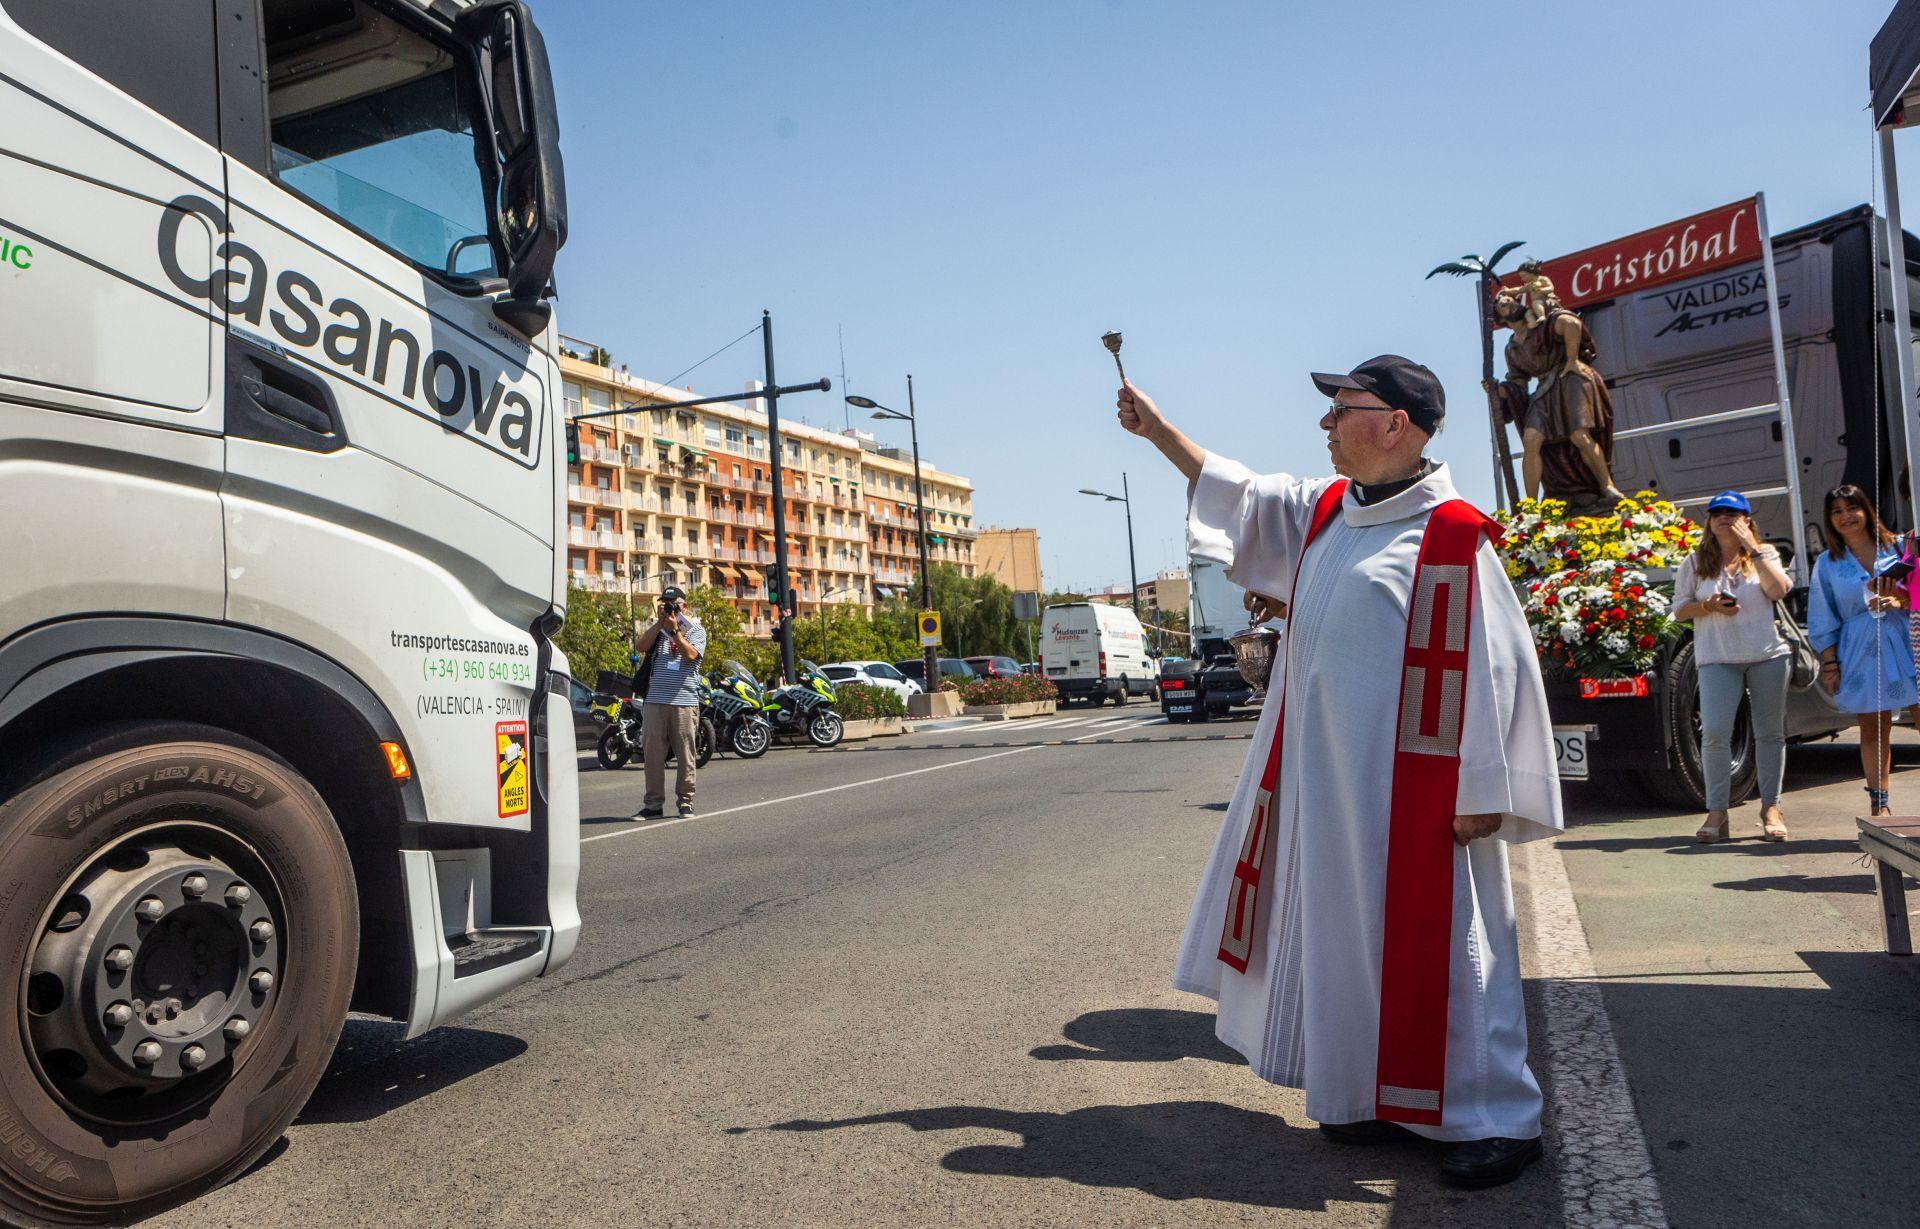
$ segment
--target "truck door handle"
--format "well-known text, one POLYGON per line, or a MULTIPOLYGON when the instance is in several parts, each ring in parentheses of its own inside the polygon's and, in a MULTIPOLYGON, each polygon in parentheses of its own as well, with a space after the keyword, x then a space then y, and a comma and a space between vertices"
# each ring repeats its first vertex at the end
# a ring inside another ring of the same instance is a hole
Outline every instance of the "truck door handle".
POLYGON ((256 405, 269 413, 320 434, 331 434, 333 426, 323 402, 313 397, 311 389, 301 388, 297 391, 288 391, 268 384, 258 377, 244 375, 241 381, 243 389, 256 405))
POLYGON ((228 435, 311 451, 329 453, 347 446, 346 431, 337 401, 326 379, 301 367, 285 354, 230 330, 228 341, 228 435))

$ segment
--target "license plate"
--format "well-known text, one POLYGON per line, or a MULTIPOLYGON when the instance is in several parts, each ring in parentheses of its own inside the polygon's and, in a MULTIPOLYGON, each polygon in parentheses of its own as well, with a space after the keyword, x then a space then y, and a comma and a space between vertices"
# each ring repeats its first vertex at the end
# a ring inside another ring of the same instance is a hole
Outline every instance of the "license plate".
POLYGON ((1558 773, 1563 780, 1586 780, 1589 776, 1588 743, 1588 730, 1583 727, 1555 727, 1553 732, 1558 773))

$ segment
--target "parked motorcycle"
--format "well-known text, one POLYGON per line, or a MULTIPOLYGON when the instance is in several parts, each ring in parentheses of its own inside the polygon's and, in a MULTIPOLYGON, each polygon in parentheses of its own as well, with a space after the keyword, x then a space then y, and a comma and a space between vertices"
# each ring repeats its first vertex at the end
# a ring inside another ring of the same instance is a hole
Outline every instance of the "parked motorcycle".
POLYGON ((844 733, 843 719, 833 706, 837 703, 837 695, 831 682, 814 662, 803 658, 798 663, 799 682, 774 690, 763 704, 762 711, 776 735, 796 737, 803 734, 817 747, 828 748, 838 744, 844 733))
MULTIPOLYGON (((617 701, 610 707, 608 724, 602 733, 597 748, 597 758, 602 767, 610 770, 623 768, 629 761, 643 759, 642 704, 636 700, 617 701)), ((700 683, 702 693, 701 714, 697 722, 695 740, 695 767, 704 767, 712 757, 716 741, 715 726, 707 711, 706 698, 707 684, 703 678, 700 683)), ((669 764, 675 760, 675 754, 670 748, 667 758, 669 764)))
POLYGON ((763 710, 767 701, 764 690, 749 670, 736 660, 724 660, 712 684, 703 695, 719 745, 744 759, 753 759, 765 754, 771 744, 772 728, 763 710))

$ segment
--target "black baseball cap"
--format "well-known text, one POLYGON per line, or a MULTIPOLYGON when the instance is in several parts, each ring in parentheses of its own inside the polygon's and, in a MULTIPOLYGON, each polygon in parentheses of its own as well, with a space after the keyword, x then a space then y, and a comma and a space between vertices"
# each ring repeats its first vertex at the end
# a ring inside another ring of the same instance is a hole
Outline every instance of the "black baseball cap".
POLYGON ((1405 411, 1411 422, 1430 436, 1436 433, 1445 414, 1445 394, 1440 381, 1429 368, 1404 357, 1388 354, 1369 359, 1347 374, 1311 373, 1311 378, 1321 393, 1332 396, 1341 389, 1370 393, 1393 408, 1405 411))
POLYGON ((669 585, 661 591, 661 602, 676 602, 683 601, 686 596, 683 590, 677 586, 669 585))

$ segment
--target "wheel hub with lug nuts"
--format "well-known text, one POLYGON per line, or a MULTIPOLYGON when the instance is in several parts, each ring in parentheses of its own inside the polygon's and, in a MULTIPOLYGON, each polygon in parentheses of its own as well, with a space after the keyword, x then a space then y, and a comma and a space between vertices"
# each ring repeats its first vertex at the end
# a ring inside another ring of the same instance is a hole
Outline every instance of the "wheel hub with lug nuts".
POLYGON ((283 962, 284 936, 272 917, 260 869, 244 872, 207 846, 191 849, 158 834, 105 850, 77 878, 52 911, 31 953, 24 1023, 40 1073, 71 1103, 101 1118, 136 1121, 155 1096, 173 1103, 194 1084, 223 1078, 226 1060, 239 1056, 252 1029, 271 1004, 283 962))

